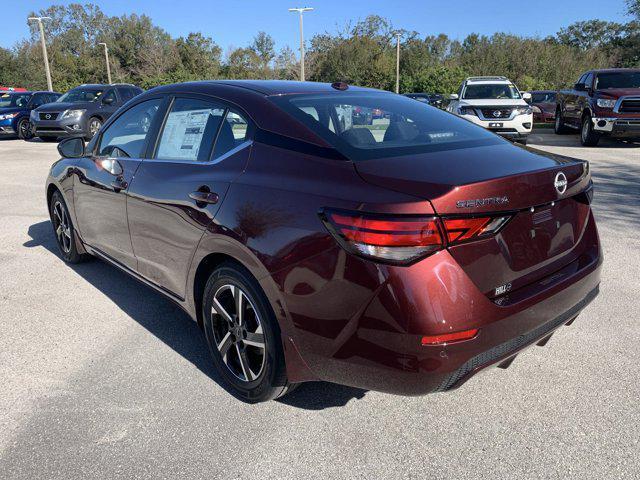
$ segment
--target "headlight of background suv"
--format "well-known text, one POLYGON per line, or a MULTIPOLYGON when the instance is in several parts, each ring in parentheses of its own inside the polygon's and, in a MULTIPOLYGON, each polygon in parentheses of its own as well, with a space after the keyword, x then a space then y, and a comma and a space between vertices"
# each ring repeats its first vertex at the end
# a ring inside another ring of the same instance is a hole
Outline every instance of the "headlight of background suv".
POLYGON ((528 115, 532 113, 533 111, 531 107, 529 106, 523 106, 519 107, 516 107, 514 110, 517 116, 518 115, 528 115))
POLYGON ((458 107, 458 114, 463 115, 477 115, 474 108, 465 106, 460 106, 462 107, 458 107))
POLYGON ((18 114, 17 111, 16 113, 12 113, 1 115, 0 116, 0 120, 3 120, 15 118, 18 114))
POLYGON ((611 109, 614 108, 617 100, 613 99, 605 99, 599 98, 601 99, 597 99, 597 106, 601 108, 611 109))
POLYGON ((67 110, 62 113, 61 119, 73 118, 77 119, 81 117, 86 110, 84 109, 70 109, 72 110, 67 110))

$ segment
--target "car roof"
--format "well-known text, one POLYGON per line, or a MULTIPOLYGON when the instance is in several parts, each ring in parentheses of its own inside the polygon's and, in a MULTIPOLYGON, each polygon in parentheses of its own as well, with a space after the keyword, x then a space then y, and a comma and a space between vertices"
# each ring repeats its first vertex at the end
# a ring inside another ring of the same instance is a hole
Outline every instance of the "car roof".
POLYGON ((27 91, 0 91, 0 95, 23 95, 40 94, 40 93, 44 94, 48 94, 61 95, 61 94, 57 92, 47 91, 33 91, 29 90, 27 91))
POLYGON ((611 68, 607 69, 598 69, 592 70, 588 73, 614 73, 635 72, 640 72, 640 68, 611 68))
MULTIPOLYGON (((208 81, 189 82, 165 86, 156 88, 163 89, 166 87, 172 90, 187 89, 192 86, 198 87, 199 90, 206 89, 207 86, 215 87, 221 85, 245 89, 268 96, 275 95, 332 92, 336 92, 343 91, 332 87, 330 83, 292 81, 284 80, 214 80, 208 81)), ((347 92, 359 92, 363 91, 376 92, 383 92, 385 91, 349 85, 347 92)))
POLYGON ((80 84, 82 85, 77 85, 77 86, 70 89, 71 90, 78 88, 104 88, 112 86, 113 85, 107 84, 80 84))
POLYGON ((496 84, 511 84, 512 82, 507 78, 503 76, 478 76, 476 77, 469 77, 464 81, 468 84, 472 83, 475 84, 481 84, 485 83, 496 84))

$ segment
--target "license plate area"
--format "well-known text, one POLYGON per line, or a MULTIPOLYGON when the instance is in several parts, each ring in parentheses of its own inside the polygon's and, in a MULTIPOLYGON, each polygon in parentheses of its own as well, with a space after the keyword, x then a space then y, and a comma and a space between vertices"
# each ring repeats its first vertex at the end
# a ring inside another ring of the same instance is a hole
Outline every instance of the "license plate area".
POLYGON ((489 124, 489 128, 503 128, 503 122, 490 122, 489 124))

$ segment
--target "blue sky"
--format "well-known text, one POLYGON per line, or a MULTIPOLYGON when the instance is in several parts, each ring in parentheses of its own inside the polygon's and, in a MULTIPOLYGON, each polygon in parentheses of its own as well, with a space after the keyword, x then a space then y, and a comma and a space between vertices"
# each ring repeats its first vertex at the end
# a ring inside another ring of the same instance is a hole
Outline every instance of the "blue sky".
MULTIPOLYGON (((281 0, 184 0, 180 2, 157 0, 93 0, 108 15, 117 15, 135 13, 148 15, 157 24, 174 36, 184 35, 192 31, 200 31, 214 39, 224 49, 248 45, 257 31, 263 30, 275 37, 277 48, 288 44, 296 50, 298 45, 298 32, 297 15, 286 11, 291 6, 311 6, 316 10, 305 15, 305 35, 307 39, 315 33, 332 32, 347 22, 361 19, 370 14, 377 14, 389 18, 396 27, 419 31, 421 35, 445 33, 451 37, 461 39, 471 32, 489 34, 499 31, 531 36, 546 36, 575 21, 598 18, 602 20, 625 21, 624 0, 531 0, 522 2, 499 0, 308 0, 301 1, 281 0)), ((71 3, 66 1, 18 0, 3 0, 1 12, 0 46, 9 47, 29 34, 25 19, 30 11, 45 8, 52 4, 71 3)))

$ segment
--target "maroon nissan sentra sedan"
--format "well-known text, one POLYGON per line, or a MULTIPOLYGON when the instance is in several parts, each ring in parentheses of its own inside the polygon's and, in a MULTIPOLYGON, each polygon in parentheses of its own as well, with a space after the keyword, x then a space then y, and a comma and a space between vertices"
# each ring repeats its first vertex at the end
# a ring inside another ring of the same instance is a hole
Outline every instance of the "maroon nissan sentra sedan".
POLYGON ((250 402, 280 397, 300 382, 321 380, 409 396, 453 389, 490 364, 507 365, 522 349, 535 343, 544 344, 559 326, 570 324, 598 292, 602 254, 591 206, 593 188, 588 163, 520 147, 455 116, 400 95, 346 85, 272 81, 214 81, 162 86, 140 95, 121 108, 85 147, 82 139, 67 139, 58 146, 63 158, 53 165, 45 186, 52 224, 63 260, 73 264, 95 256, 114 265, 177 303, 202 327, 215 365, 231 392, 250 402), (383 111, 370 125, 355 121, 359 111, 383 111))

